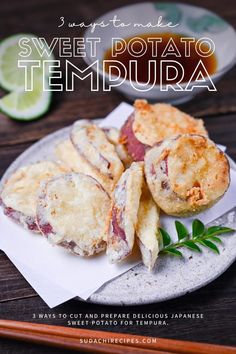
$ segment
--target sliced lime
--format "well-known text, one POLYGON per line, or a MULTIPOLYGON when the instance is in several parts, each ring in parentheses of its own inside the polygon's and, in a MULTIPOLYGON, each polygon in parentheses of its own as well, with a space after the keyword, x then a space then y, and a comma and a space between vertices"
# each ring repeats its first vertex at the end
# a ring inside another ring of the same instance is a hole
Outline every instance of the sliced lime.
POLYGON ((0 109, 3 113, 12 118, 18 120, 29 121, 38 118, 44 114, 48 110, 51 100, 51 91, 43 90, 42 76, 41 78, 34 81, 33 91, 25 91, 24 88, 19 88, 13 92, 6 95, 0 101, 0 109))
MULTIPOLYGON (((27 65, 32 65, 32 61, 31 63, 30 60, 40 60, 40 68, 34 68, 34 76, 43 76, 43 66, 42 64, 43 60, 54 60, 54 56, 52 54, 48 57, 45 53, 42 58, 33 43, 32 38, 37 38, 36 36, 29 34, 18 34, 7 38, 0 43, 0 85, 5 89, 9 91, 13 91, 19 88, 24 87, 25 83, 25 69, 18 66, 18 60, 26 60, 28 61, 27 65), (23 57, 18 54, 25 51, 19 46, 19 40, 23 38, 27 39, 28 50, 30 46, 31 51, 30 55, 26 57, 23 57)), ((48 66, 47 66, 44 74, 47 75, 48 73, 48 66)))

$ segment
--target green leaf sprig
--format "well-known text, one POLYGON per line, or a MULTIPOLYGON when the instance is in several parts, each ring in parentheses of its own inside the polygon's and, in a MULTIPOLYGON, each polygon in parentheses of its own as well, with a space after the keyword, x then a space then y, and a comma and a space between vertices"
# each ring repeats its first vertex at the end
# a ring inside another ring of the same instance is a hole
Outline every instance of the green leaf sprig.
POLYGON ((175 220, 175 227, 177 232, 178 238, 178 242, 172 242, 171 237, 165 229, 159 228, 158 237, 161 236, 163 248, 162 247, 161 253, 182 257, 183 255, 178 248, 185 247, 194 251, 199 252, 203 252, 199 246, 203 246, 208 248, 218 254, 220 253, 216 243, 221 244, 222 240, 217 236, 231 233, 236 230, 231 228, 223 226, 213 226, 206 228, 200 220, 196 219, 192 222, 192 233, 190 237, 190 233, 183 223, 175 220))

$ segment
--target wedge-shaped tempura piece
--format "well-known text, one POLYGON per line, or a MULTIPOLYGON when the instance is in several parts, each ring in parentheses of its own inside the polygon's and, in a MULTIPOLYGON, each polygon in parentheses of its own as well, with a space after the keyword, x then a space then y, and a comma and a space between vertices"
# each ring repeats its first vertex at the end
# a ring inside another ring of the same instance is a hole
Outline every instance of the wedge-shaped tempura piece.
POLYGON ((3 187, 1 195, 1 203, 4 209, 4 213, 18 223, 22 224, 26 228, 35 232, 39 232, 36 222, 36 208, 37 196, 40 184, 43 181, 66 172, 65 168, 62 166, 53 162, 47 161, 43 161, 34 164, 22 167, 15 171, 6 182, 3 187))
POLYGON ((135 233, 135 229, 137 222, 137 217, 142 186, 143 180, 143 163, 132 163, 131 167, 124 172, 121 177, 113 193, 112 204, 108 228, 107 241, 107 254, 111 262, 118 262, 124 259, 131 253, 134 243, 135 233))
POLYGON ((132 160, 127 151, 124 145, 120 143, 120 132, 117 128, 111 127, 107 128, 103 128, 103 130, 105 133, 108 139, 115 147, 116 152, 126 168, 128 168, 130 165, 132 161, 132 160))
POLYGON ((75 122, 72 129, 71 134, 71 140, 75 148, 80 156, 86 163, 90 165, 94 177, 99 180, 99 181, 108 192, 111 193, 120 177, 124 169, 124 167, 115 149, 114 145, 109 142, 104 131, 95 124, 87 124, 89 123, 82 124, 79 122, 75 122))
POLYGON ((81 256, 91 256, 104 250, 106 246, 104 238, 110 207, 110 198, 108 194, 99 183, 93 178, 84 174, 74 173, 72 172, 52 179, 41 186, 37 207, 37 222, 41 231, 48 239, 53 244, 61 246, 66 248, 70 251, 81 256))
POLYGON ((160 215, 160 211, 153 199, 150 192, 145 184, 144 184, 141 197, 140 202, 138 213, 138 220, 136 228, 136 232, 137 240, 141 253, 143 262, 146 267, 150 270, 152 269, 155 263, 158 256, 159 250, 158 231, 160 215))

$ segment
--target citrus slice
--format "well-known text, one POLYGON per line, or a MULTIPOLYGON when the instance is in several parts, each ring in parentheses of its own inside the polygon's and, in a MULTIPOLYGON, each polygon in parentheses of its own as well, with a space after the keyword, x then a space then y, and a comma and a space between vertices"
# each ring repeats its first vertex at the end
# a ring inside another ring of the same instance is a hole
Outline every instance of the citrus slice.
MULTIPOLYGON (((0 109, 3 113, 12 118, 18 120, 27 121, 32 120, 38 118, 44 114, 48 110, 51 100, 51 91, 43 90, 43 78, 41 77, 34 81, 33 90, 31 91, 25 91, 24 88, 19 88, 13 92, 6 95, 0 101, 0 109)), ((48 88, 48 86, 44 88, 48 88)))
MULTIPOLYGON (((51 54, 48 56, 44 51, 44 55, 41 57, 32 40, 32 38, 38 38, 34 35, 28 34, 18 34, 7 38, 0 43, 0 86, 8 91, 13 91, 19 88, 24 87, 25 83, 25 68, 21 67, 18 67, 18 60, 27 60, 29 66, 35 64, 29 61, 35 60, 39 60, 40 68, 34 68, 34 76, 43 76, 43 67, 42 62, 45 60, 54 60, 54 56, 51 54), (24 47, 20 47, 19 42, 23 37, 25 39, 25 43, 24 47), (26 48, 30 53, 27 57, 19 56, 21 52, 27 55, 26 48)), ((45 70, 45 75, 48 75, 48 64, 45 70)))

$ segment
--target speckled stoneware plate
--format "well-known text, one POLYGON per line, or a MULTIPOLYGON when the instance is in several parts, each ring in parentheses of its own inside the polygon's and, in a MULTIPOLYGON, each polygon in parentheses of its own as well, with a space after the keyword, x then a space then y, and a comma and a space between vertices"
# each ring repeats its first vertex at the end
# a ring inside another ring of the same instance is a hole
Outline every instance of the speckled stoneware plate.
MULTIPOLYGON (((180 259, 169 256, 160 256, 153 271, 149 272, 141 263, 124 274, 105 284, 90 297, 88 301, 101 304, 126 305, 149 304, 147 303, 159 302, 184 295, 208 284, 222 274, 234 261, 236 257, 236 237, 233 236, 223 237, 224 242, 220 249, 220 256, 205 248, 201 255, 187 250, 183 252, 185 257, 180 259)), ((4 175, 1 182, 2 183, 9 177, 12 172, 21 166, 44 159, 54 159, 53 151, 57 142, 69 136, 70 126, 47 136, 34 144, 23 153, 13 162, 4 175)), ((236 229, 236 207, 211 223, 211 225, 224 224, 236 229)), ((236 164, 230 159, 231 167, 236 170, 236 164)))

